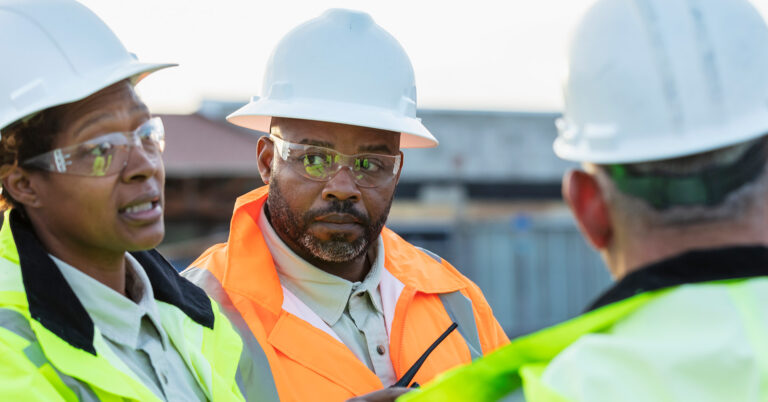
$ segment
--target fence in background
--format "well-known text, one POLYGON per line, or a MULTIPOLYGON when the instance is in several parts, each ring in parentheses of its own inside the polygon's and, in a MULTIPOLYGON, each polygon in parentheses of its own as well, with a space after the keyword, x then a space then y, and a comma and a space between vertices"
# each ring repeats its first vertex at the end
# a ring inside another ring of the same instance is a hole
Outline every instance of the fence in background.
POLYGON ((449 226, 392 225, 392 228, 408 241, 437 253, 449 261, 481 288, 503 328, 512 337, 531 332, 576 316, 610 284, 611 280, 598 254, 587 245, 572 220, 565 217, 542 217, 517 216, 505 221, 481 222, 464 222, 449 226))

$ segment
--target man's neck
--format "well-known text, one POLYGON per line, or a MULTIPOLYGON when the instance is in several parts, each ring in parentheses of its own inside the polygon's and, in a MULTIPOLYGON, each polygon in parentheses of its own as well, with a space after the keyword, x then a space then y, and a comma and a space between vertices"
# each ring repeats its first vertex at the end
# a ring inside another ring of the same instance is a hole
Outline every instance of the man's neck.
POLYGON ((626 233, 625 240, 603 255, 612 273, 617 280, 622 278, 627 274, 638 270, 649 265, 689 251, 700 249, 710 249, 737 246, 756 245, 763 245, 768 246, 768 229, 761 219, 736 222, 716 222, 648 230, 641 233, 626 233))
POLYGON ((367 256, 368 252, 350 261, 344 262, 330 262, 319 260, 310 256, 301 255, 296 249, 291 249, 314 266, 328 273, 352 282, 361 282, 367 275, 371 268, 370 260, 367 256))

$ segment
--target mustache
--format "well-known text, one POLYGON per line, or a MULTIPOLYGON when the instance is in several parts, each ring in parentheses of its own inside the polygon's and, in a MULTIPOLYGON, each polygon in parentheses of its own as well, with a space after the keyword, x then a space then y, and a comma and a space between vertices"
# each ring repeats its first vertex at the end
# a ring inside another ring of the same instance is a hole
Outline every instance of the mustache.
POLYGON ((317 217, 333 213, 346 214, 354 216, 362 225, 370 225, 370 220, 368 216, 355 209, 352 201, 348 200, 339 201, 337 200, 331 203, 328 207, 316 210, 312 210, 305 213, 303 217, 305 222, 312 222, 317 217))

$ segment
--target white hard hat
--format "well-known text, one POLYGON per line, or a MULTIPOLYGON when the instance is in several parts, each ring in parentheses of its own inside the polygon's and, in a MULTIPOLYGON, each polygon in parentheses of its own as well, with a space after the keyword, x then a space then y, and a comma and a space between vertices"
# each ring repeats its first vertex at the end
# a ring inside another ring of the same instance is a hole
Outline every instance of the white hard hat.
POLYGON ((565 85, 565 112, 558 124, 559 134, 554 144, 555 153, 564 159, 605 164, 643 162, 680 157, 712 150, 748 141, 768 133, 768 28, 758 12, 745 0, 599 0, 581 21, 571 42, 569 57, 569 76, 565 85))
POLYGON ((150 64, 138 62, 134 56, 128 52, 116 36, 98 17, 85 7, 73 0, 0 0, 0 78, 0 129, 22 118, 51 107, 80 100, 110 85, 129 78, 135 83, 149 73, 175 64, 150 64))
POLYGON ((231 123, 256 130, 269 132, 270 117, 283 117, 331 122, 401 132, 401 148, 434 147, 439 143, 416 116, 416 89, 413 69, 407 55, 396 39, 379 26, 365 13, 346 10, 332 9, 292 30, 280 41, 269 59, 262 87, 263 97, 257 98, 227 117, 231 123))

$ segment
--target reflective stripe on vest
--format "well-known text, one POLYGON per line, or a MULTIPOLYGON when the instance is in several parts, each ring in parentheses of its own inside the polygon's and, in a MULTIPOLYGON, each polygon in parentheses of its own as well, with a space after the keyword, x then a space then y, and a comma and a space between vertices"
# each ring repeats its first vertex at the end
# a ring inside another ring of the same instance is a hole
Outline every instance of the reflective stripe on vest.
POLYGON ((62 373, 52 365, 45 355, 27 319, 19 312, 7 309, 0 309, 0 327, 9 331, 30 342, 30 344, 22 350, 31 363, 35 365, 42 374, 51 381, 51 384, 61 392, 63 391, 57 385, 62 384, 71 391, 74 397, 80 401, 99 401, 99 399, 90 387, 85 383, 62 373), (51 376, 55 373, 56 377, 51 376))
POLYGON ((472 360, 483 356, 478 331, 475 320, 471 300, 458 291, 448 293, 440 294, 439 295, 445 309, 452 321, 458 324, 458 330, 464 339, 470 352, 472 360))
POLYGON ((236 375, 236 382, 241 392, 247 401, 279 401, 277 390, 268 360, 265 353, 240 314, 236 309, 216 277, 207 270, 193 267, 186 270, 183 276, 205 290, 207 294, 217 302, 226 316, 241 336, 244 346, 236 375))
MULTIPOLYGON (((470 352, 472 360, 483 356, 482 349, 479 338, 479 333, 472 308, 472 301, 459 291, 454 292, 439 294, 441 300, 445 309, 449 316, 458 326, 458 330, 464 339, 470 352)), ((442 258, 430 251, 420 247, 415 247, 440 263, 442 264, 442 258)))

